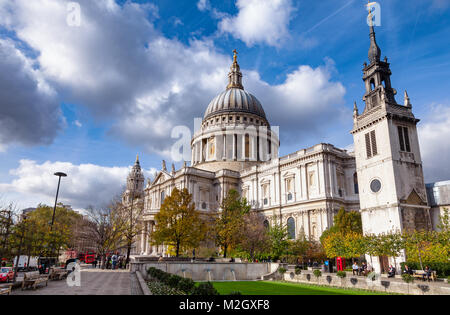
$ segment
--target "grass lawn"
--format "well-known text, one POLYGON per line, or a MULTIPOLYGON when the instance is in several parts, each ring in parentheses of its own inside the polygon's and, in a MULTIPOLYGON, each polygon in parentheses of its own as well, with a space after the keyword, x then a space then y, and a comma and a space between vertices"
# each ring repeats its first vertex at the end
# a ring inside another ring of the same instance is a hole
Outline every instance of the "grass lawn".
POLYGON ((222 295, 226 295, 233 291, 238 291, 245 295, 385 295, 381 292, 372 292, 361 290, 355 290, 329 287, 325 286, 319 286, 286 282, 264 281, 237 281, 235 282, 212 282, 214 286, 219 292, 222 295))

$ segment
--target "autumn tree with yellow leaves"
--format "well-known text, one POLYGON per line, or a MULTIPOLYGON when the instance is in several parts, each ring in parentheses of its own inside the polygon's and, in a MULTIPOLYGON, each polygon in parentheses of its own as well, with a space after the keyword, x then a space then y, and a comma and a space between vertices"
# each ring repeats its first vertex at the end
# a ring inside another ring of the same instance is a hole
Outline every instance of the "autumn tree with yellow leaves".
POLYGON ((196 210, 195 205, 192 201, 192 196, 187 189, 180 190, 175 188, 170 195, 165 198, 160 210, 155 216, 156 224, 155 229, 152 234, 152 243, 156 245, 166 245, 174 247, 176 257, 179 257, 181 251, 191 248, 195 248, 204 240, 207 233, 206 217, 200 211, 196 210))

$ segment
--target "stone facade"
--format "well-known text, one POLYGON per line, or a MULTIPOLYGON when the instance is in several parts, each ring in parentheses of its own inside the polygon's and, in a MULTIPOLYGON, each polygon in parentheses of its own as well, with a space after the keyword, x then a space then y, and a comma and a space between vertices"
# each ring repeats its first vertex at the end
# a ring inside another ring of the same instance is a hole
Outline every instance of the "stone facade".
MULTIPOLYGON (((416 229, 429 229, 433 228, 423 176, 422 164, 416 126, 419 120, 412 114, 412 106, 405 90, 404 105, 397 104, 395 100, 396 91, 391 85, 390 77, 391 73, 387 58, 380 60, 381 51, 376 43, 374 30, 371 26, 369 56, 370 64, 365 63, 363 71, 366 92, 363 98, 365 105, 363 113, 359 114, 356 102, 353 115, 353 131, 355 152, 349 152, 324 142, 282 157, 278 156, 279 141, 277 133, 270 125, 260 102, 252 95, 244 90, 240 70, 235 53, 226 91, 220 94, 209 104, 200 128, 194 135, 191 142, 192 158, 190 167, 185 162, 181 169, 168 171, 165 162, 155 178, 144 187, 138 159, 129 177, 123 202, 130 202, 130 195, 134 195, 144 201, 144 214, 141 219, 146 227, 136 242, 135 255, 166 255, 165 248, 161 246, 152 246, 149 241, 155 225, 155 218, 165 197, 171 194, 173 188, 187 188, 192 195, 197 209, 206 213, 220 211, 220 204, 231 188, 239 191, 248 201, 254 211, 261 212, 267 219, 267 225, 275 221, 287 224, 291 240, 302 234, 316 240, 332 225, 334 216, 341 207, 347 210, 361 211, 364 234, 375 234, 416 229)), ((374 268, 379 271, 384 258, 373 257, 374 268)), ((396 262, 401 262, 405 257, 397 257, 396 262)))

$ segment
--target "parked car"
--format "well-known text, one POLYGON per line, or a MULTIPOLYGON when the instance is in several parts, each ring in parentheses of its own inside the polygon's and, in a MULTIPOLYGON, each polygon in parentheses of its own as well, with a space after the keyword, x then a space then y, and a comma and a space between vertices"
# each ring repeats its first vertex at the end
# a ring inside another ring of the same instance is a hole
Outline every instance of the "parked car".
POLYGON ((14 273, 13 268, 9 267, 1 267, 0 272, 0 282, 7 282, 7 283, 13 280, 14 278, 14 273))

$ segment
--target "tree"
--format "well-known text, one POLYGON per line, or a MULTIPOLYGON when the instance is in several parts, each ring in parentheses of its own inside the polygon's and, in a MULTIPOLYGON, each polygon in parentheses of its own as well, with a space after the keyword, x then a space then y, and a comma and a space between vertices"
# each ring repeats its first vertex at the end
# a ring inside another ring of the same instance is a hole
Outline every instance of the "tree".
POLYGON ((378 239, 379 240, 378 244, 382 249, 383 255, 389 256, 394 258, 394 264, 396 267, 396 257, 398 257, 401 253, 401 251, 405 248, 404 245, 405 245, 404 240, 401 234, 402 233, 397 232, 395 233, 383 234, 382 233, 378 239))
POLYGON ((61 206, 60 204, 56 207, 55 216, 53 227, 51 225, 53 213, 53 208, 45 205, 40 204, 36 209, 26 215, 26 220, 20 214, 21 229, 24 230, 20 233, 15 233, 13 241, 16 247, 20 240, 22 243, 24 252, 30 255, 37 256, 52 257, 59 256, 59 251, 68 248, 73 240, 74 236, 74 228, 76 221, 80 219, 81 215, 71 210, 61 206))
POLYGON ((344 236, 343 234, 339 232, 334 232, 336 233, 331 233, 323 239, 322 238, 322 243, 327 256, 327 257, 332 258, 341 257, 345 257, 347 249, 345 247, 344 236))
POLYGON ((320 238, 322 245, 324 240, 331 234, 335 233, 339 233, 342 235, 353 232, 361 234, 363 233, 362 227, 362 223, 361 214, 356 211, 352 211, 348 212, 343 208, 341 208, 336 215, 333 220, 334 224, 329 228, 323 232, 320 238))
POLYGON ((304 234, 300 235, 298 239, 289 242, 288 251, 288 255, 295 258, 296 259, 295 263, 298 263, 299 261, 303 263, 308 255, 308 251, 309 252, 311 248, 311 244, 310 243, 306 238, 304 234))
POLYGON ((268 249, 269 243, 269 239, 266 227, 264 226, 264 222, 265 218, 260 214, 256 212, 252 211, 244 215, 244 227, 245 233, 243 234, 239 244, 240 249, 249 255, 250 259, 253 261, 256 255, 259 255, 263 253, 268 249))
POLYGON ((12 257, 10 240, 12 232, 14 225, 14 219, 13 221, 15 211, 12 205, 8 205, 10 206, 0 209, 0 259, 9 259, 12 257))
POLYGON ((141 220, 144 210, 144 205, 143 200, 139 199, 135 201, 135 196, 133 196, 132 201, 130 205, 126 206, 121 203, 117 202, 117 215, 120 216, 120 220, 123 224, 121 228, 123 232, 123 237, 126 250, 127 248, 126 260, 126 264, 130 263, 129 262, 132 247, 135 241, 137 236, 141 234, 144 228, 141 220))
POLYGON ((122 205, 116 201, 112 201, 108 206, 96 209, 91 206, 87 209, 88 213, 88 220, 83 220, 84 226, 83 232, 78 237, 82 239, 90 240, 96 248, 96 252, 101 258, 101 268, 104 269, 106 262, 106 255, 110 252, 117 250, 120 246, 123 239, 122 219, 117 210, 122 205))
POLYGON ((155 215, 156 225, 154 232, 152 234, 152 241, 157 245, 165 244, 175 247, 176 257, 179 257, 181 249, 196 248, 204 238, 207 231, 205 220, 199 211, 195 209, 195 205, 192 201, 192 196, 187 189, 179 190, 175 188, 170 196, 166 197, 159 212, 155 215))
POLYGON ((362 227, 362 223, 361 214, 356 211, 351 211, 347 212, 342 207, 334 218, 334 224, 339 232, 344 233, 355 232, 361 234, 363 233, 362 227))
POLYGON ((224 257, 227 257, 228 248, 232 248, 239 244, 244 226, 244 217, 250 210, 250 205, 248 205, 246 200, 241 198, 237 190, 231 189, 221 204, 221 210, 216 218, 214 227, 215 231, 216 244, 222 248, 224 257))
POLYGON ((289 245, 288 237, 289 233, 286 225, 282 225, 282 223, 276 223, 276 222, 269 227, 269 232, 268 232, 270 240, 271 254, 273 255, 273 259, 279 259, 282 255, 286 253, 289 245))
POLYGON ((379 245, 380 243, 379 238, 381 238, 377 235, 373 234, 368 234, 364 236, 365 252, 365 253, 369 255, 371 261, 370 262, 372 266, 373 264, 373 259, 371 258, 376 257, 384 255, 383 254, 381 249, 379 245))

